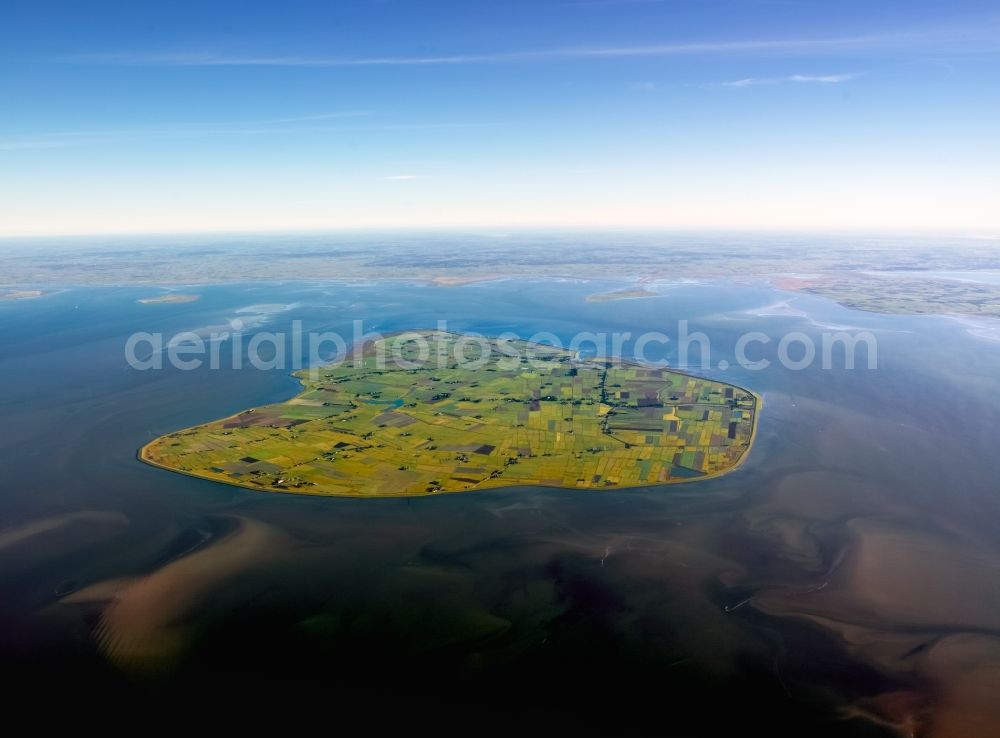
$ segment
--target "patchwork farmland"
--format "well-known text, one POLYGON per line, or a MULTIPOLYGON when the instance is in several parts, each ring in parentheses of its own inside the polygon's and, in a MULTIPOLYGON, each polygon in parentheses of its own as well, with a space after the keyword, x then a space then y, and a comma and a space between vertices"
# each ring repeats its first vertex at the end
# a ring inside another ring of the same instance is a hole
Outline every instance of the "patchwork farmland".
POLYGON ((177 472, 254 489, 307 494, 363 497, 410 496, 498 487, 542 485, 587 489, 669 484, 717 476, 739 465, 751 447, 760 405, 758 397, 746 389, 673 371, 627 363, 580 359, 570 351, 519 341, 487 340, 488 349, 456 334, 424 331, 384 338, 365 346, 357 356, 336 366, 298 372, 304 391, 288 402, 247 410, 237 415, 160 437, 139 451, 142 461, 177 472), (433 356, 419 355, 419 341, 434 347, 433 356))

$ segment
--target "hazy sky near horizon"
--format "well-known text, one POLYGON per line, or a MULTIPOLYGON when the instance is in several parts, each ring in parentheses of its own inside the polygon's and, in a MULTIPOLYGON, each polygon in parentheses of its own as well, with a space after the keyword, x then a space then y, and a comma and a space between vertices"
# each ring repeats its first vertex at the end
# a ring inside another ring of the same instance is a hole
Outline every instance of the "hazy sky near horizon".
POLYGON ((486 227, 852 229, 951 229, 995 231, 1000 225, 1000 10, 994 0, 845 0, 835 3, 801 0, 346 0, 338 2, 57 2, 4 2, 0 40, 0 235, 324 228, 486 227))

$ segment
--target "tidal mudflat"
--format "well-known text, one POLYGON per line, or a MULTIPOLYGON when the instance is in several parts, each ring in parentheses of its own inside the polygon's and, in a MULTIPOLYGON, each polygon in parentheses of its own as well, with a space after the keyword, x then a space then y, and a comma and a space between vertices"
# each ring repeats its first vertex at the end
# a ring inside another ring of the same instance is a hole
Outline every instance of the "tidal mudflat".
POLYGON ((1000 660, 1000 505, 992 466, 1000 398, 1000 347, 933 316, 873 315, 760 284, 680 285, 649 299, 587 302, 587 295, 625 288, 612 282, 506 280, 438 289, 420 284, 243 284, 200 288, 202 300, 150 308, 137 304, 149 288, 69 287, 42 300, 9 301, 0 308, 5 418, 0 457, 4 530, 0 535, 0 670, 26 693, 58 689, 70 699, 125 694, 135 702, 244 695, 249 687, 279 697, 322 696, 339 710, 364 715, 391 695, 400 709, 415 710, 445 692, 459 705, 456 716, 507 715, 564 726, 625 726, 668 713, 676 731, 702 734, 766 723, 774 735, 990 735, 1000 723, 994 698, 1000 660), (445 318, 456 331, 572 334, 581 330, 660 330, 682 317, 710 336, 722 359, 743 331, 822 333, 824 325, 858 325, 879 338, 879 367, 746 370, 698 369, 705 377, 754 389, 766 402, 752 454, 731 474, 690 484, 614 489, 499 488, 456 495, 367 500, 276 495, 185 477, 140 463, 135 451, 155 438, 252 407, 285 402, 302 389, 287 370, 136 371, 124 362, 122 346, 132 331, 191 332, 239 319, 248 306, 272 306, 252 313, 252 330, 286 332, 297 319, 307 328, 348 332, 355 317, 385 334, 445 318), (721 709, 701 710, 705 693, 714 695, 721 709), (766 310, 793 298, 795 311, 766 310))

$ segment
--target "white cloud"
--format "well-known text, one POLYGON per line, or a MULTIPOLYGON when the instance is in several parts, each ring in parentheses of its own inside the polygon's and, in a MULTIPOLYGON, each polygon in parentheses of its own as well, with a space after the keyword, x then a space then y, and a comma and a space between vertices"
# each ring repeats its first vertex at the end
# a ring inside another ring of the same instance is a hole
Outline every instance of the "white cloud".
POLYGON ((439 123, 357 123, 338 123, 336 119, 345 119, 371 114, 367 112, 343 112, 236 122, 231 121, 178 123, 164 126, 139 126, 132 128, 37 132, 0 139, 0 151, 6 151, 114 143, 156 139, 183 139, 231 135, 307 134, 328 134, 344 132, 448 129, 467 127, 467 124, 457 122, 439 123), (331 125, 321 125, 329 120, 331 125))
POLYGON ((53 140, 15 140, 11 141, 0 141, 0 151, 11 151, 56 148, 66 145, 65 142, 53 140))
POLYGON ((783 77, 777 77, 759 78, 751 77, 719 83, 719 86, 741 88, 766 85, 775 85, 787 83, 838 84, 859 78, 864 73, 850 73, 848 74, 830 74, 822 75, 796 74, 783 77))
POLYGON ((626 5, 661 4, 668 0, 579 0, 571 2, 563 2, 560 6, 574 8, 597 7, 608 7, 626 5))
POLYGON ((787 78, 790 82, 809 83, 834 84, 849 81, 861 76, 860 74, 841 74, 819 75, 805 75, 797 74, 787 78))
POLYGON ((994 18, 955 26, 897 30, 863 35, 817 38, 764 39, 716 41, 676 42, 649 45, 570 47, 529 50, 419 56, 398 56, 338 57, 278 55, 264 56, 251 54, 243 55, 208 52, 122 52, 87 54, 60 58, 64 62, 189 67, 225 66, 324 67, 457 65, 575 59, 613 58, 754 53, 847 53, 881 51, 927 52, 932 50, 956 53, 1000 52, 1000 28, 994 18))
POLYGON ((332 112, 298 116, 272 119, 244 121, 236 123, 202 124, 196 125, 220 125, 224 126, 257 125, 283 124, 287 123, 317 121, 364 116, 372 115, 371 111, 345 111, 343 112, 332 112))
POLYGON ((614 47, 587 47, 429 56, 398 56, 342 58, 288 56, 245 56, 198 52, 160 53, 107 53, 73 56, 62 61, 126 65, 144 65, 186 67, 232 66, 317 67, 385 66, 429 66, 541 61, 549 59, 574 59, 661 56, 763 51, 783 51, 855 44, 859 39, 830 39, 812 41, 794 40, 713 42, 614 47))
POLYGON ((732 87, 746 87, 763 85, 776 84, 779 80, 771 78, 745 78, 737 80, 729 81, 720 83, 721 86, 732 87))

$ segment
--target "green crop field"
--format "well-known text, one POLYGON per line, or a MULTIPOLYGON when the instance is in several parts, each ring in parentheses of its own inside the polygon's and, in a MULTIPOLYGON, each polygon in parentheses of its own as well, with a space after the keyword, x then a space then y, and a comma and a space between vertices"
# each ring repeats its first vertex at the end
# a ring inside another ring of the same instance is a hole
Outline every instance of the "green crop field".
POLYGON ((141 460, 177 472, 256 489, 307 494, 375 497, 420 495, 516 485, 545 485, 580 488, 608 488, 685 482, 720 475, 739 465, 751 447, 760 405, 759 398, 746 389, 673 371, 628 363, 580 359, 571 352, 528 342, 487 339, 478 344, 456 334, 423 331, 384 338, 369 344, 343 364, 297 373, 305 389, 289 402, 251 409, 234 416, 163 436, 141 449, 141 460), (431 347, 422 357, 419 343, 431 347))

